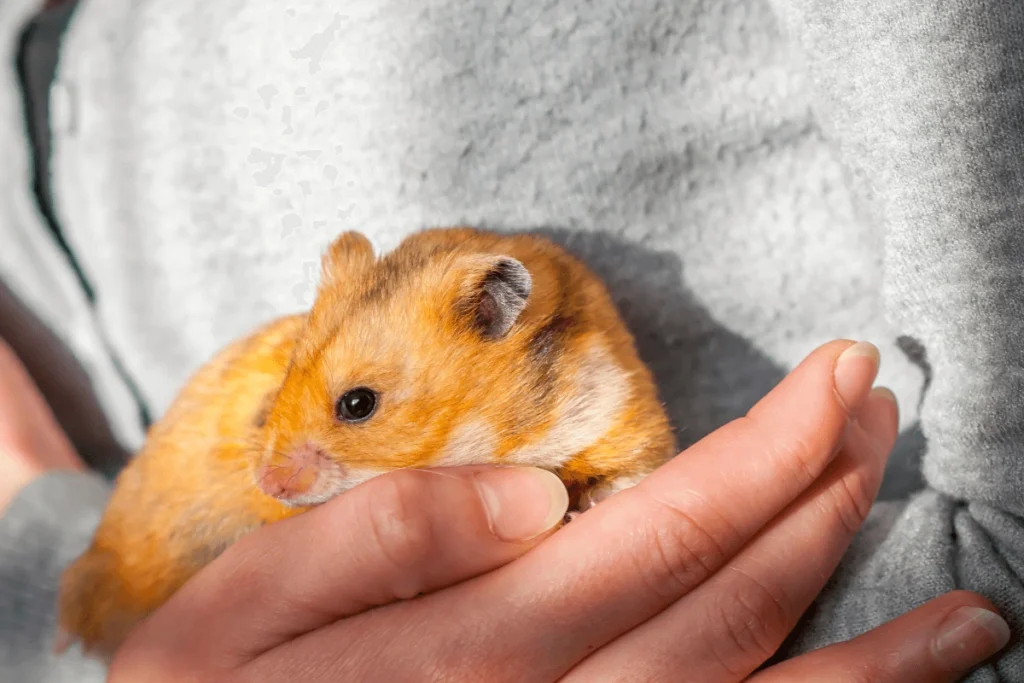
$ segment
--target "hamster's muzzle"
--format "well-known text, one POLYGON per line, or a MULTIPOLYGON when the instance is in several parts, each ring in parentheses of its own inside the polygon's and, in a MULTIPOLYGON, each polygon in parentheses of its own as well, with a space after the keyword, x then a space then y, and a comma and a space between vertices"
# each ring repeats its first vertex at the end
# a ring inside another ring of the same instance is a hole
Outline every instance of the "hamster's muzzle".
POLYGON ((284 457, 275 455, 258 467, 256 477, 259 488, 266 494, 283 501, 288 501, 315 493, 325 468, 338 466, 329 460, 325 452, 314 444, 307 442, 303 442, 284 457))

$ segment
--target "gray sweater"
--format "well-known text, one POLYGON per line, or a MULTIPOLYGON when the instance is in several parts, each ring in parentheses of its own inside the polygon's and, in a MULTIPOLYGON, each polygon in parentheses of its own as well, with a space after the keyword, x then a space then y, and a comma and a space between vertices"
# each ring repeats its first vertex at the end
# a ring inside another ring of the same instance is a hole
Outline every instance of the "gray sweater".
MULTIPOLYGON (((108 473, 115 450, 138 448, 149 418, 159 417, 189 374, 219 347, 267 319, 310 304, 320 249, 340 230, 358 228, 382 251, 421 226, 466 223, 499 230, 543 230, 583 257, 606 279, 654 372, 685 446, 748 408, 816 344, 838 336, 872 340, 883 350, 881 382, 893 388, 902 403, 902 433, 880 501, 836 575, 785 648, 787 655, 851 637, 952 588, 979 590, 999 605, 1017 634, 1024 619, 1024 286, 1024 4, 995 0, 943 3, 891 0, 881 9, 848 0, 510 1, 335 1, 82 0, 63 36, 48 108, 26 111, 15 63, 25 24, 40 0, 2 0, 0 12, 0 277, 13 296, 0 301, 1 318, 86 458, 108 473), (29 135, 33 118, 49 131, 35 167, 29 135)), ((102 680, 98 665, 47 654, 57 573, 90 539, 109 487, 100 475, 50 475, 27 488, 0 521, 0 679, 5 683, 102 680)), ((1015 645, 972 681, 1024 681, 1024 648, 1015 645)))

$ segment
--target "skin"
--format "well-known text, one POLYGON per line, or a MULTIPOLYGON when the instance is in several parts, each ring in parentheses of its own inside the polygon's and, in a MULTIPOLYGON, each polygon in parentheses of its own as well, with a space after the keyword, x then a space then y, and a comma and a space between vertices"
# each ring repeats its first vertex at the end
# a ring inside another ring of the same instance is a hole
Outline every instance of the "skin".
POLYGON ((84 470, 85 466, 67 437, 59 426, 53 413, 27 371, 8 344, 0 338, 0 515, 19 491, 42 472, 57 470, 84 470))
MULTIPOLYGON (((852 344, 840 341, 820 347, 747 415, 710 435, 632 489, 619 493, 555 533, 550 530, 569 502, 550 475, 527 469, 462 468, 444 471, 402 471, 376 478, 308 513, 265 527, 241 540, 199 574, 132 634, 113 662, 110 683, 180 681, 476 680, 509 681, 697 680, 702 681, 955 681, 1006 643, 1000 628, 960 629, 952 641, 939 635, 947 625, 963 626, 960 609, 995 610, 982 596, 964 592, 949 593, 859 638, 788 661, 750 676, 776 649, 832 571, 873 501, 896 433, 897 408, 889 392, 871 388, 878 362, 873 353, 856 353, 837 366, 838 356, 852 344)), ((5 374, 6 396, 32 390, 5 374)), ((0 404, 0 411, 11 416, 29 401, 0 404)))

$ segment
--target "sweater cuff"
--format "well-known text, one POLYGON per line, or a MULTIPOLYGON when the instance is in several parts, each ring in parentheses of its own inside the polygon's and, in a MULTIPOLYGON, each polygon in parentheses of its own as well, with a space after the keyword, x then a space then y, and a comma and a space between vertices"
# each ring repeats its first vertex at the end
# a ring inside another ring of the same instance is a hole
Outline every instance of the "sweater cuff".
MULTIPOLYGON (((56 624, 56 598, 61 572, 88 546, 97 527, 110 493, 110 484, 96 474, 70 471, 54 471, 37 478, 20 491, 0 518, 0 670, 27 674, 40 672, 52 664, 51 646, 56 624)), ((16 680, 40 680, 34 677, 20 677, 16 680)))

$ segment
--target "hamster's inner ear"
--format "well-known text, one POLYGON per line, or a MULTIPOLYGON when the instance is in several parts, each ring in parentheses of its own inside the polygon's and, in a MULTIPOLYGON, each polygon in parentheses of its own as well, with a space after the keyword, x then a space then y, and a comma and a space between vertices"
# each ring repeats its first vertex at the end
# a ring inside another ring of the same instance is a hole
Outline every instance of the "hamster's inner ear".
POLYGON ((373 264, 375 259, 372 245, 368 239, 360 233, 355 231, 349 231, 341 234, 331 242, 321 259, 322 276, 321 281, 325 284, 330 284, 356 275, 373 264))
POLYGON ((488 256, 476 262, 470 270, 459 306, 460 313, 467 316, 476 330, 487 339, 498 339, 506 336, 526 306, 532 287, 532 279, 530 273, 520 261, 508 256, 488 256))

